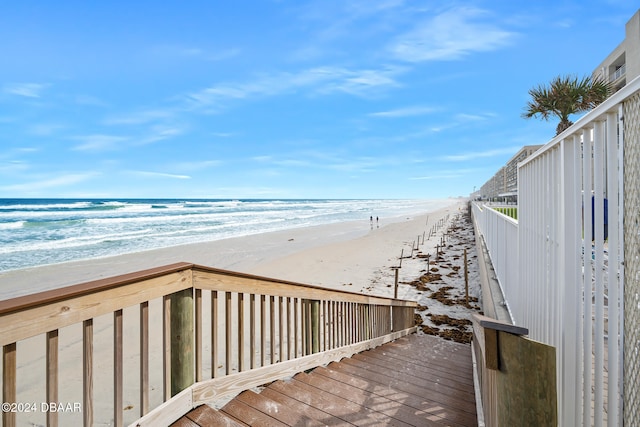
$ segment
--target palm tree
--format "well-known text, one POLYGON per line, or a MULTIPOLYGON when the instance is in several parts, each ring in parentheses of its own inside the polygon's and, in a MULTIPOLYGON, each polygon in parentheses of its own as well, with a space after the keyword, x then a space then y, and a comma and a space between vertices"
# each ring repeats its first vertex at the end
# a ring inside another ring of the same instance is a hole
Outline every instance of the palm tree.
POLYGON ((556 136, 574 123, 568 117, 572 114, 588 111, 604 101, 612 92, 612 85, 602 78, 583 77, 581 80, 574 76, 558 76, 553 79, 548 87, 543 85, 529 90, 532 99, 527 104, 526 110, 523 114, 523 118, 530 118, 539 115, 542 119, 547 120, 553 115, 561 120, 556 129, 556 136))

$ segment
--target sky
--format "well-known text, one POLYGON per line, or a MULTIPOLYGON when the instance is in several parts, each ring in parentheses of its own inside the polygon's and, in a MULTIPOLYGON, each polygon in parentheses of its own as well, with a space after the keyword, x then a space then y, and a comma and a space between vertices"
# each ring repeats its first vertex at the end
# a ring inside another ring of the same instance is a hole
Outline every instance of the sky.
POLYGON ((110 1, 106 2, 28 0, 2 3, 0 17, 0 198, 34 197, 99 198, 431 198, 466 196, 481 186, 524 145, 547 143, 555 133, 556 122, 522 118, 529 90, 559 75, 588 75, 625 38, 625 24, 640 7, 635 1, 619 0, 456 1, 440 0, 366 0, 110 1))

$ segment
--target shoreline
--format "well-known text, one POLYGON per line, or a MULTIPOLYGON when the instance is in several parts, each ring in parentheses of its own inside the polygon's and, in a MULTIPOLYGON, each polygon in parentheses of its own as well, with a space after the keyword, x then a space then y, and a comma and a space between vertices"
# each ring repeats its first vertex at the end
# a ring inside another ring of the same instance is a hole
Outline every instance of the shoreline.
MULTIPOLYGON (((292 269, 286 266, 294 258, 301 259, 322 256, 321 248, 350 243, 357 245, 375 241, 375 237, 367 237, 381 234, 384 239, 393 241, 393 234, 412 227, 401 224, 459 206, 463 199, 452 199, 431 212, 382 218, 379 224, 371 224, 367 219, 287 229, 205 242, 187 244, 107 257, 73 261, 0 272, 0 301, 49 290, 179 262, 186 262, 317 285, 324 285, 328 268, 316 272, 326 276, 321 281, 313 280, 313 272, 298 268, 292 269)), ((357 247, 346 246, 351 249, 343 249, 343 253, 357 252, 357 247)), ((399 256, 400 246, 399 241, 396 248, 399 256)), ((379 261, 385 258, 375 256, 379 261)))

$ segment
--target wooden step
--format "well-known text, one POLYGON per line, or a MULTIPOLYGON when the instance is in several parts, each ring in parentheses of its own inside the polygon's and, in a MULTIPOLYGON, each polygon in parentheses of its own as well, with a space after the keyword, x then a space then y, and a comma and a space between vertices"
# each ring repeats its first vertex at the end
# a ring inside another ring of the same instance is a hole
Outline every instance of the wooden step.
POLYGON ((289 380, 272 382, 260 392, 246 391, 238 395, 218 411, 205 405, 195 409, 173 424, 179 427, 213 426, 332 426, 336 425, 451 426, 477 426, 477 421, 472 372, 471 349, 469 345, 450 342, 438 337, 415 334, 319 368, 307 373, 299 373, 289 380))

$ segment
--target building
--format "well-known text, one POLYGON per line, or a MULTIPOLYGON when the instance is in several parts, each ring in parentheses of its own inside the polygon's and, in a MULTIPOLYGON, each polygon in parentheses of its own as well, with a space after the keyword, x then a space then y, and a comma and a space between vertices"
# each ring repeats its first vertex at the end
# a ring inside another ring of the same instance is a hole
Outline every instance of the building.
POLYGON ((518 182, 518 163, 523 161, 543 145, 529 145, 522 148, 489 180, 481 187, 479 194, 480 198, 484 200, 500 201, 505 202, 517 202, 518 182))
POLYGON ((625 38, 604 60, 592 73, 593 78, 601 77, 609 81, 613 84, 615 91, 619 90, 636 77, 640 75, 640 9, 631 18, 626 24, 625 29, 625 38))

